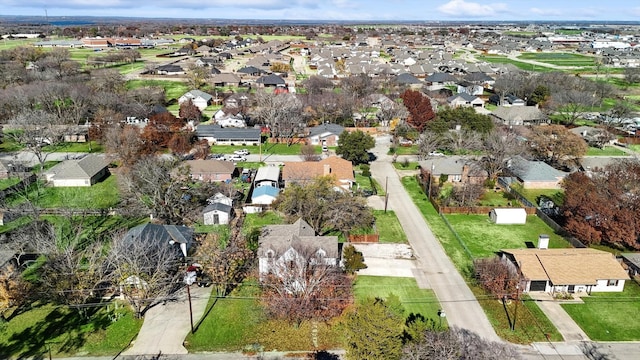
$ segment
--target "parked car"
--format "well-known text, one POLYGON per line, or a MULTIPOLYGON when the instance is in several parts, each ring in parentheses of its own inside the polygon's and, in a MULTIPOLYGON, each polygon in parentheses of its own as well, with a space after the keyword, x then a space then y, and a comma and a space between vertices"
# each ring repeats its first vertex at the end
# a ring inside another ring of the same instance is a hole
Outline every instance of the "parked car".
POLYGON ((322 152, 328 152, 328 147, 325 145, 323 145, 322 148, 322 152))
POLYGON ((404 146, 409 146, 413 145, 413 141, 409 140, 410 139, 401 138, 399 141, 399 145, 404 146))
POLYGON ((222 160, 224 159, 224 155, 222 154, 213 154, 209 157, 211 157, 211 159, 218 160, 222 160))
POLYGON ((229 155, 226 159, 227 161, 240 162, 245 162, 247 161, 246 157, 236 154, 231 154, 233 155, 229 155))
POLYGON ((239 149, 241 150, 236 150, 235 149, 234 154, 244 156, 248 155, 251 153, 246 149, 239 149))
POLYGON ((444 154, 440 152, 435 151, 433 152, 429 152, 428 155, 431 156, 444 156, 444 154))

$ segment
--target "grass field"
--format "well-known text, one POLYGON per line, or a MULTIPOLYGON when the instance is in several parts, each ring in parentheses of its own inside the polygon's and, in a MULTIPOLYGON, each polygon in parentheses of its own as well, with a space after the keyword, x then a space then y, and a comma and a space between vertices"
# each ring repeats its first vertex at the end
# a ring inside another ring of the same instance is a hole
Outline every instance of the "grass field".
POLYGON ((392 294, 398 297, 405 310, 405 315, 409 315, 410 313, 421 314, 426 318, 431 318, 438 321, 438 312, 440 305, 433 291, 428 289, 419 289, 415 279, 411 278, 385 277, 373 276, 357 276, 354 287, 354 294, 357 301, 361 301, 367 298, 386 298, 392 294))
POLYGON ((189 90, 188 85, 185 83, 177 81, 153 80, 129 80, 127 83, 127 89, 133 89, 141 87, 160 87, 164 89, 165 93, 165 98, 168 100, 177 99, 189 90))
POLYGON ((418 153, 418 149, 417 145, 414 145, 410 146, 400 146, 394 147, 389 149, 389 154, 406 155, 414 155, 418 153))
POLYGON ((406 160, 408 161, 401 160, 403 161, 395 161, 393 164, 394 167, 399 170, 415 170, 419 168, 419 164, 418 162, 410 161, 406 160))
POLYGON ((235 289, 228 298, 221 298, 211 297, 208 304, 203 318, 197 321, 195 334, 190 334, 186 337, 185 344, 189 352, 208 351, 237 351, 249 344, 255 343, 257 339, 254 331, 261 321, 265 320, 264 314, 256 298, 258 291, 256 284, 242 284, 239 288, 235 289))
POLYGON ((579 66, 583 67, 595 65, 594 59, 595 58, 578 54, 566 53, 549 53, 546 52, 542 53, 523 53, 517 57, 520 59, 527 60, 532 60, 546 63, 559 66, 579 66))
POLYGON ((0 333, 0 357, 5 358, 11 357, 44 359, 50 349, 52 355, 56 357, 74 355, 80 353, 86 355, 114 355, 127 348, 138 332, 142 324, 142 320, 134 318, 129 308, 121 304, 117 310, 113 305, 96 308, 89 308, 89 318, 84 318, 78 311, 63 307, 59 307, 49 304, 35 304, 31 309, 15 316, 7 323, 0 326, 4 327, 0 333), (118 321, 111 321, 117 317, 118 321))
POLYGON ((486 206, 507 207, 511 205, 509 204, 517 203, 517 201, 513 199, 511 195, 503 191, 497 191, 485 190, 485 191, 478 201, 478 206, 486 206))
POLYGON ((537 204, 539 197, 543 195, 553 200, 556 205, 562 205, 564 201, 564 193, 562 189, 519 189, 518 192, 522 195, 528 200, 535 204, 537 204))
MULTIPOLYGON (((40 196, 35 200, 35 204, 44 208, 92 209, 106 209, 116 206, 120 200, 116 177, 111 175, 102 181, 90 187, 45 187, 40 196)), ((15 196, 9 200, 12 207, 20 203, 25 199, 15 196)), ((36 189, 32 185, 29 198, 34 199, 36 189)))
POLYGON ((479 60, 493 63, 512 64, 523 70, 529 71, 542 72, 556 71, 555 69, 548 67, 541 66, 513 60, 505 56, 497 55, 480 55, 476 56, 479 60))
POLYGON ((524 225, 498 225, 491 222, 488 216, 484 215, 475 215, 449 214, 445 216, 453 228, 464 242, 475 258, 493 257, 498 250, 503 249, 526 248, 526 243, 531 242, 535 247, 537 244, 538 235, 547 233, 550 237, 549 247, 554 248, 563 248, 570 247, 570 244, 560 236, 556 234, 540 219, 534 215, 527 216, 527 223, 524 225))
POLYGON ((627 154, 623 151, 615 147, 611 146, 607 146, 602 149, 591 147, 588 149, 587 156, 623 156, 627 154))
POLYGON ((80 152, 84 153, 97 152, 103 152, 103 146, 94 140, 89 142, 81 143, 72 142, 66 143, 61 143, 57 145, 53 146, 46 146, 42 149, 47 152, 80 152))
POLYGON ((640 286, 634 280, 628 280, 625 284, 625 290, 620 293, 593 293, 588 297, 583 297, 584 304, 563 304, 562 307, 579 325, 584 330, 591 340, 598 341, 636 341, 640 340, 640 322, 636 321, 635 316, 640 313, 640 286))
POLYGON ((29 46, 34 43, 42 40, 40 39, 1 39, 0 42, 0 50, 7 50, 22 46, 29 46))
POLYGON ((394 211, 388 210, 385 214, 384 210, 375 210, 373 211, 376 221, 376 228, 380 237, 380 242, 385 243, 400 243, 407 244, 408 242, 406 235, 400 224, 394 211))

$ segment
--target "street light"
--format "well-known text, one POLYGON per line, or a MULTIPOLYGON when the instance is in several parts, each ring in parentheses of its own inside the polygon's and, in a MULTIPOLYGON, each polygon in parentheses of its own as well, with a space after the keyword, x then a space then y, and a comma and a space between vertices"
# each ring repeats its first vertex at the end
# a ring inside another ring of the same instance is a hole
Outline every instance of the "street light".
POLYGON ((194 331, 193 318, 192 305, 190 291, 190 286, 196 281, 197 273, 197 269, 194 265, 187 267, 187 272, 183 280, 187 286, 187 290, 189 305, 189 312, 190 318, 191 332, 193 335, 194 331))

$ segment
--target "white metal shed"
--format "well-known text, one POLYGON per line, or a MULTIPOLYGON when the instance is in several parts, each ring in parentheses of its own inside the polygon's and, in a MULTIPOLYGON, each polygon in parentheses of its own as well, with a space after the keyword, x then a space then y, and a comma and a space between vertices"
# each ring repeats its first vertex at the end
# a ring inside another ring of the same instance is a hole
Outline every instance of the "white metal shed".
POLYGON ((527 214, 525 208, 495 208, 490 212, 489 216, 492 222, 496 224, 526 224, 527 214))

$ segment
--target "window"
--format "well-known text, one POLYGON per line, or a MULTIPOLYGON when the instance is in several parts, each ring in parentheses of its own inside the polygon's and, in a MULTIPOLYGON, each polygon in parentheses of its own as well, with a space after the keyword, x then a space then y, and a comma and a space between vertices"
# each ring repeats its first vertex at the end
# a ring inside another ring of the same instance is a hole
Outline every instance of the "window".
POLYGON ((607 286, 617 286, 618 284, 618 280, 608 280, 608 282, 607 286))

